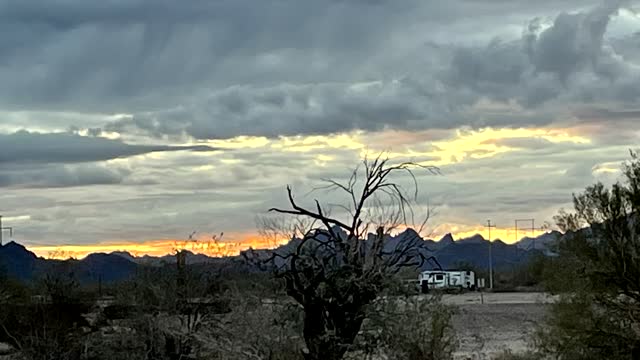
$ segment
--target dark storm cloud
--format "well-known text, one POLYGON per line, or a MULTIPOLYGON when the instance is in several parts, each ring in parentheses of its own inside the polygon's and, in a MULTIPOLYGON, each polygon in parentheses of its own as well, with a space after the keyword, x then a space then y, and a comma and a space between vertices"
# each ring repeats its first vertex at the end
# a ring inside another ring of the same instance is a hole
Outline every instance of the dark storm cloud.
MULTIPOLYGON (((587 99, 602 91, 601 79, 615 82, 615 88, 608 96, 630 102, 637 99, 639 91, 627 63, 616 60, 614 47, 603 49, 602 31, 619 4, 598 7, 593 11, 558 15, 553 26, 540 34, 534 31, 538 20, 518 42, 509 37, 486 47, 480 44, 504 31, 497 23, 520 27, 533 17, 592 6, 595 1, 477 1, 459 0, 443 2, 368 0, 302 2, 289 0, 267 1, 202 1, 176 2, 143 0, 95 2, 73 0, 60 3, 45 1, 0 1, 0 80, 13 86, 0 87, 0 105, 7 109, 33 109, 134 114, 128 125, 156 135, 184 133, 203 138, 255 134, 269 135, 323 133, 355 129, 454 127, 464 124, 474 125, 474 117, 462 116, 462 110, 484 95, 501 100, 512 99, 532 107, 573 93, 572 98, 587 99), (349 85, 380 79, 385 87, 384 99, 377 93, 350 94, 349 85), (460 47, 471 37, 477 45, 460 47), (588 64, 598 57, 597 69, 588 64), (400 79, 400 86, 392 85, 392 79, 400 79), (296 103, 298 97, 309 104, 296 103)), ((84 126, 81 119, 70 125, 84 126)), ((110 125, 119 130, 126 124, 110 125)), ((514 120, 526 125, 529 119, 514 120)))
POLYGON ((629 105, 636 104, 640 99, 640 73, 637 67, 637 59, 624 59, 605 41, 604 36, 612 16, 617 13, 621 2, 614 1, 606 3, 587 12, 563 13, 557 16, 550 27, 544 29, 540 19, 532 20, 520 40, 508 42, 494 41, 484 48, 467 48, 458 50, 454 55, 449 77, 450 84, 457 87, 463 87, 500 101, 515 99, 522 105, 533 108, 554 100, 564 100, 568 102, 614 101, 629 105))
MULTIPOLYGON (((426 46, 445 66, 441 72, 437 67, 391 80, 297 84, 289 83, 267 86, 237 86, 199 94, 189 101, 170 109, 135 114, 132 118, 117 121, 107 126, 107 130, 122 132, 139 130, 156 136, 186 134, 198 138, 225 138, 241 135, 260 135, 267 136, 334 133, 358 129, 375 131, 387 128, 411 129, 498 126, 521 126, 544 125, 554 121, 566 106, 580 107, 582 103, 600 101, 605 106, 610 103, 623 108, 637 104, 640 100, 640 75, 638 60, 620 56, 604 36, 611 18, 617 14, 621 2, 608 2, 589 11, 559 14, 548 28, 539 17, 529 22, 519 39, 506 41, 495 39, 485 46, 426 46), (502 117, 473 108, 473 104, 483 98, 505 103, 515 102, 526 110, 536 110, 534 115, 514 110, 502 117)), ((429 50, 419 56, 431 56, 429 50)))
POLYGON ((72 163, 101 161, 138 155, 154 152, 161 152, 187 150, 202 151, 211 151, 216 149, 205 146, 176 146, 154 145, 131 145, 118 140, 111 140, 106 138, 82 136, 70 133, 36 133, 25 131, 20 131, 12 134, 0 134, 0 166, 4 164, 45 163, 72 163))
POLYGON ((0 77, 13 84, 12 89, 0 88, 0 103, 17 108, 55 108, 70 104, 79 111, 89 112, 98 109, 114 112, 114 107, 129 112, 137 108, 154 108, 187 96, 196 88, 223 87, 241 83, 267 83, 277 79, 294 79, 298 82, 332 78, 338 79, 359 65, 387 34, 387 30, 404 21, 417 0, 410 0, 401 5, 395 2, 339 1, 302 2, 289 0, 263 1, 236 0, 179 2, 140 0, 93 3, 80 0, 59 3, 47 1, 5 1, 0 3, 0 52, 1 58, 0 77), (332 60, 335 54, 341 54, 340 58, 332 60))
POLYGON ((422 128, 426 116, 428 121, 449 121, 448 127, 461 124, 462 115, 453 115, 453 111, 464 105, 457 102, 462 99, 450 99, 444 92, 434 89, 426 89, 423 84, 409 79, 395 81, 354 84, 341 83, 298 85, 289 84, 266 88, 260 88, 248 86, 236 87, 211 94, 184 107, 158 112, 138 114, 131 119, 120 120, 107 126, 108 131, 125 132, 130 128, 143 130, 157 136, 168 134, 173 135, 185 133, 197 138, 227 138, 239 135, 269 136, 307 134, 325 134, 359 129, 382 130, 388 125, 401 128, 422 128))

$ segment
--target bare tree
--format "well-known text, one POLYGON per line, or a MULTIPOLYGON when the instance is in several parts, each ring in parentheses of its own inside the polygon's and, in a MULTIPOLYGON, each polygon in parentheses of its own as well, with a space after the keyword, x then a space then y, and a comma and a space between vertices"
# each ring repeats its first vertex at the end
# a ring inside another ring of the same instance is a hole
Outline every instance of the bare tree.
MULTIPOLYGON (((326 185, 315 190, 340 191, 348 200, 348 204, 328 204, 324 206, 316 199, 312 208, 306 208, 296 201, 291 187, 286 187, 290 209, 271 208, 270 212, 294 216, 294 222, 285 227, 276 221, 267 224, 265 232, 272 235, 282 228, 292 231, 295 235, 285 251, 275 251, 269 260, 278 276, 284 280, 287 294, 300 304, 304 313, 303 335, 306 345, 305 360, 339 360, 350 349, 365 317, 367 307, 378 297, 389 277, 404 267, 419 266, 427 260, 424 243, 417 232, 390 243, 390 233, 401 226, 414 223, 416 215, 411 205, 417 198, 417 181, 411 169, 423 169, 428 174, 438 174, 438 168, 408 162, 392 165, 388 159, 380 157, 371 160, 365 159, 362 164, 353 171, 346 183, 330 180, 323 180, 326 185), (391 179, 395 173, 405 173, 413 182, 413 193, 409 193, 400 185, 391 179), (341 217, 331 216, 330 211, 337 209, 348 215, 341 217)), ((429 216, 428 211, 419 227, 419 231, 424 227, 429 216)))

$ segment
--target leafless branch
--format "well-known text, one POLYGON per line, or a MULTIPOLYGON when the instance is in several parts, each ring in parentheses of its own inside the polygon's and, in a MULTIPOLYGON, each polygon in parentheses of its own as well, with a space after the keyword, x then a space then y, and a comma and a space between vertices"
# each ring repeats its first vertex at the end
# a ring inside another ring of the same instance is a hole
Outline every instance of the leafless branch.
MULTIPOLYGON (((276 276, 284 280, 287 293, 305 309, 306 340, 310 353, 320 354, 327 351, 344 352, 344 345, 352 342, 362 322, 364 307, 373 301, 383 286, 385 278, 405 267, 420 266, 433 259, 428 256, 428 251, 418 233, 410 233, 390 244, 391 233, 402 226, 414 225, 416 214, 412 206, 418 195, 418 182, 413 169, 425 170, 428 175, 440 174, 437 168, 409 162, 390 164, 389 159, 378 156, 372 159, 365 158, 360 166, 353 170, 345 183, 330 179, 323 179, 324 185, 313 189, 311 193, 322 190, 330 192, 338 191, 347 197, 347 204, 333 204, 325 208, 318 199, 313 199, 312 207, 304 207, 295 200, 291 186, 287 186, 287 195, 290 208, 271 208, 268 212, 294 216, 293 219, 306 219, 313 225, 303 232, 280 221, 263 221, 263 235, 283 234, 283 228, 290 232, 291 243, 273 252, 268 259, 276 276), (396 174, 408 174, 413 184, 413 192, 408 192, 391 178, 396 174), (331 208, 339 208, 346 211, 346 219, 330 215, 331 208)), ((417 229, 422 232, 431 213, 428 208, 424 218, 417 229)))

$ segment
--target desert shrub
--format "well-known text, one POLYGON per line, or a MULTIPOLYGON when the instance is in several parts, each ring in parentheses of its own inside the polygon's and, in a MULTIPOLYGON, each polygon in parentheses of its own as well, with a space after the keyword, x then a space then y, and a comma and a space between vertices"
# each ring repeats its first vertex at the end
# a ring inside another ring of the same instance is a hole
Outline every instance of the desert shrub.
POLYGON ((623 180, 609 187, 600 183, 590 186, 582 193, 574 196, 574 213, 562 212, 556 218, 559 227, 568 232, 559 242, 557 249, 558 257, 548 268, 546 282, 548 289, 561 294, 560 300, 552 306, 548 322, 538 331, 537 342, 541 353, 561 360, 586 359, 640 359, 640 247, 640 158, 632 152, 632 160, 623 166, 623 180))
POLYGON ((260 296, 249 296, 245 293, 234 293, 231 304, 231 312, 220 315, 203 326, 203 332, 197 337, 204 346, 201 355, 209 359, 247 360, 252 359, 277 360, 298 360, 302 359, 304 343, 301 336, 302 332, 302 314, 300 306, 284 298, 275 298, 267 299, 260 296))
POLYGON ((30 296, 30 289, 23 284, 15 280, 2 276, 1 271, 0 272, 0 304, 13 303, 23 303, 27 302, 30 296))
POLYGON ((543 358, 541 355, 535 352, 529 352, 515 353, 510 350, 506 350, 493 358, 493 360, 542 360, 543 358))
POLYGON ((88 324, 82 315, 88 312, 93 300, 82 295, 77 282, 72 274, 63 272, 52 272, 36 283, 35 290, 35 296, 28 296, 24 293, 0 306, 0 341, 7 342, 20 351, 28 359, 66 360, 79 359, 82 349, 81 337, 88 324))
POLYGON ((130 328, 113 328, 89 334, 83 340, 83 350, 81 356, 81 360, 106 360, 153 359, 162 360, 161 354, 154 354, 154 357, 147 356, 148 352, 144 340, 140 338, 141 334, 130 328))
POLYGON ((154 315, 143 315, 133 318, 125 319, 102 326, 85 335, 82 339, 82 352, 79 360, 127 360, 131 359, 152 360, 191 359, 183 354, 177 352, 175 346, 174 334, 169 329, 170 321, 165 317, 154 315))
MULTIPOLYGON (((300 359, 302 351, 300 310, 294 303, 269 297, 270 289, 265 289, 266 293, 257 292, 260 286, 254 286, 254 292, 246 290, 248 283, 244 283, 242 289, 227 289, 223 292, 214 294, 210 297, 193 299, 201 302, 181 302, 176 299, 163 299, 162 297, 177 297, 173 291, 156 289, 153 285, 146 287, 142 284, 135 284, 138 292, 151 291, 158 296, 158 304, 169 304, 173 306, 135 307, 134 313, 125 309, 127 317, 122 314, 123 299, 105 309, 111 314, 108 322, 119 325, 107 327, 118 329, 102 335, 107 340, 102 342, 96 341, 101 337, 93 336, 89 346, 92 359, 125 359, 128 351, 134 359, 140 354, 141 358, 162 360, 185 359, 228 359, 232 360, 257 359, 286 360, 300 359)), ((130 302, 140 294, 134 294, 132 298, 124 298, 130 302)))
POLYGON ((355 353, 370 357, 384 354, 388 359, 419 360, 440 360, 451 359, 458 345, 451 319, 455 312, 455 307, 443 304, 438 296, 424 297, 410 296, 412 297, 392 297, 379 299, 370 310, 365 327, 359 337, 355 353))
POLYGON ((548 258, 541 252, 536 251, 521 263, 515 264, 510 267, 496 270, 494 274, 494 291, 500 292, 501 291, 517 291, 521 289, 534 290, 542 290, 543 274, 548 258))
POLYGON ((552 305, 549 316, 545 324, 539 328, 536 337, 537 348, 539 353, 558 359, 569 360, 624 359, 637 359, 633 354, 635 343, 633 337, 635 336, 631 318, 622 319, 617 316, 613 316, 606 308, 599 305, 592 295, 584 292, 569 294, 562 294, 559 301, 552 305))

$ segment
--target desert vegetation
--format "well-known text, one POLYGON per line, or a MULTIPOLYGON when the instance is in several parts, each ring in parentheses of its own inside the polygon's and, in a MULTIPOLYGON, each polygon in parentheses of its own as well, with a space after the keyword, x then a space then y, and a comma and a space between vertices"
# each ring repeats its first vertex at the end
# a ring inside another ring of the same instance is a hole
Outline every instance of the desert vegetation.
MULTIPOLYGON (((33 288, 3 280, 3 296, 1 316, 2 332, 0 339, 17 350, 11 358, 20 359, 303 359, 308 353, 304 337, 304 309, 286 295, 286 287, 267 273, 250 273, 236 268, 211 270, 209 274, 203 269, 191 269, 183 275, 175 264, 175 268, 149 268, 130 281, 103 287, 100 295, 97 289, 84 289, 69 277, 51 278, 33 288)), ((417 359, 444 359, 456 348, 450 321, 450 308, 440 304, 437 299, 417 301, 410 297, 398 302, 384 298, 371 302, 363 312, 366 320, 343 356, 350 359, 370 359, 383 353, 410 346, 406 351, 417 359), (418 331, 419 337, 407 337, 402 334, 418 331)))
POLYGON ((631 152, 631 158, 622 168, 623 179, 609 187, 599 183, 586 188, 584 192, 574 195, 574 212, 561 211, 556 218, 557 222, 567 233, 557 247, 558 257, 551 260, 546 268, 546 285, 550 291, 560 294, 560 299, 551 309, 547 323, 539 331, 537 343, 540 354, 546 356, 556 356, 562 359, 635 359, 640 357, 640 259, 640 222, 638 218, 640 207, 640 160, 636 152, 631 152))
MULTIPOLYGON (((188 264, 186 248, 177 246, 170 264, 138 266, 135 277, 122 282, 81 284, 64 260, 37 281, 25 283, 8 277, 0 266, 0 343, 7 345, 3 357, 15 359, 239 359, 299 359, 303 360, 376 359, 481 359, 484 355, 457 352, 462 341, 455 318, 469 313, 468 306, 456 306, 444 301, 441 294, 421 295, 401 281, 429 261, 429 251, 419 236, 398 239, 387 236, 400 226, 413 223, 423 227, 430 214, 411 206, 417 189, 408 192, 394 181, 394 174, 405 173, 408 177, 437 174, 437 169, 410 163, 392 164, 380 157, 362 162, 345 183, 329 180, 316 191, 341 191, 347 203, 329 206, 316 199, 306 203, 296 198, 294 189, 287 187, 288 208, 272 208, 271 214, 259 219, 264 237, 287 237, 293 240, 276 251, 252 249, 228 261, 188 264)), ((555 221, 565 233, 551 250, 555 256, 534 256, 524 265, 496 272, 496 291, 513 291, 521 288, 541 290, 557 295, 557 301, 549 305, 544 321, 539 321, 525 351, 505 350, 494 354, 494 359, 637 359, 640 355, 640 287, 640 245, 638 241, 640 198, 640 160, 634 152, 623 168, 624 178, 610 187, 597 183, 574 197, 574 211, 560 211, 555 221)), ((462 262, 458 267, 473 270, 481 276, 484 270, 462 262)), ((488 307, 483 312, 496 310, 488 307)))
POLYGON ((558 226, 565 234, 552 249, 558 256, 538 258, 535 265, 542 286, 547 292, 558 295, 558 300, 551 305, 544 322, 540 323, 532 340, 532 349, 526 353, 516 354, 507 351, 501 355, 500 359, 636 359, 640 357, 640 295, 640 224, 638 217, 640 206, 640 160, 636 152, 631 152, 631 159, 622 166, 622 180, 608 187, 598 182, 573 197, 574 207, 573 211, 560 210, 555 219, 558 226))
MULTIPOLYGON (((264 218, 262 229, 265 236, 281 234, 292 238, 289 252, 246 252, 239 261, 220 264, 187 265, 185 249, 176 247, 174 264, 140 267, 134 279, 116 284, 81 287, 72 273, 66 272, 62 261, 59 271, 35 284, 19 284, 3 277, 0 340, 16 349, 15 357, 29 359, 365 359, 381 356, 416 359, 447 359, 455 349, 455 340, 450 323, 452 310, 434 298, 417 300, 410 297, 396 298, 407 288, 396 286, 400 270, 418 267, 428 260, 419 235, 394 244, 387 244, 388 235, 395 229, 416 219, 416 210, 411 206, 418 189, 409 194, 391 178, 398 172, 414 177, 413 168, 435 175, 437 169, 410 163, 392 165, 383 157, 363 161, 352 173, 347 184, 327 180, 327 190, 342 190, 348 200, 343 217, 331 217, 331 207, 315 200, 311 209, 298 204, 291 188, 286 188, 291 209, 271 209, 275 213, 290 215, 291 219, 264 218), (410 332, 417 337, 404 336, 410 332)), ((427 211, 419 223, 423 226, 429 217, 427 211)))

